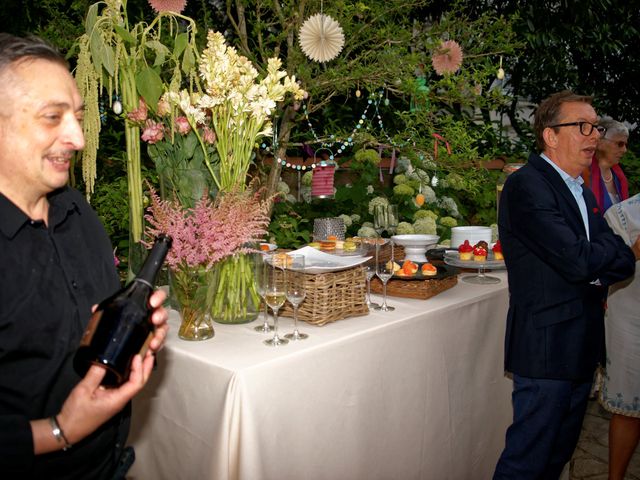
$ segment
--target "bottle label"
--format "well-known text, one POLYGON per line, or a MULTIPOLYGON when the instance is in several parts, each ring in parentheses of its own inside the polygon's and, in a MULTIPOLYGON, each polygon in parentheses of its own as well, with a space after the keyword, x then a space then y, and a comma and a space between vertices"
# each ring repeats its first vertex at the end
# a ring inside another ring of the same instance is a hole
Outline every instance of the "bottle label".
POLYGON ((95 333, 103 313, 103 310, 98 310, 93 313, 89 320, 88 324, 84 332, 80 342, 80 347, 86 347, 90 346, 93 337, 95 333))

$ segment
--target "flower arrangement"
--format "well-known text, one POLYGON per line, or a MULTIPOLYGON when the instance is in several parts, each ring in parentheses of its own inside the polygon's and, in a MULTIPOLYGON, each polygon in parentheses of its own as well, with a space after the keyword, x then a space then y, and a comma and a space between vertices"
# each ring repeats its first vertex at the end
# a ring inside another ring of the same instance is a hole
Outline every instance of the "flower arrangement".
POLYGON ((259 306, 259 299, 254 285, 251 264, 244 254, 256 251, 249 246, 265 236, 269 222, 269 200, 260 200, 260 192, 242 191, 235 189, 220 195, 214 200, 207 196, 202 197, 192 208, 186 208, 175 199, 160 199, 155 190, 151 188, 149 209, 145 217, 148 223, 147 234, 152 238, 163 232, 174 239, 166 260, 174 278, 172 285, 181 304, 183 319, 182 331, 186 331, 198 320, 196 304, 204 304, 214 319, 223 322, 247 317, 249 306, 259 306))
POLYGON ((275 57, 268 60, 266 76, 258 81, 258 72, 247 58, 238 54, 235 48, 226 45, 223 34, 209 30, 207 46, 200 57, 199 70, 203 92, 192 94, 184 90, 178 92, 170 90, 162 98, 181 110, 196 134, 203 150, 207 167, 218 189, 224 191, 244 186, 258 138, 271 135, 272 125, 270 117, 278 102, 283 101, 287 93, 291 93, 296 100, 301 100, 305 93, 296 82, 294 77, 281 70, 281 61, 275 57), (215 145, 218 155, 217 163, 212 161, 203 137, 198 132, 197 125, 208 126, 215 135, 215 145))
POLYGON ((128 120, 140 126, 141 138, 147 145, 147 153, 154 162, 159 180, 161 197, 166 198, 176 198, 185 208, 191 208, 205 195, 215 197, 217 189, 206 167, 204 147, 209 158, 215 155, 215 133, 206 125, 197 124, 195 132, 185 115, 177 115, 176 109, 163 99, 159 101, 154 113, 150 112, 144 100, 140 98, 139 107, 127 114, 128 120), (201 146, 199 138, 203 141, 201 146))

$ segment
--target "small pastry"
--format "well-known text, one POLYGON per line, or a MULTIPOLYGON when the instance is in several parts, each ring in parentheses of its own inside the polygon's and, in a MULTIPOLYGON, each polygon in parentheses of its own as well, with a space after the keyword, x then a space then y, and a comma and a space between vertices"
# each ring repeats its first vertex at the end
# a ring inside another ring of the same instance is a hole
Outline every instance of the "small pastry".
POLYGON ((357 245, 355 242, 351 241, 345 241, 343 247, 344 250, 347 251, 354 251, 357 249, 357 245))
POLYGON ((487 250, 483 247, 475 247, 473 250, 473 257, 474 261, 478 262, 482 262, 486 261, 487 255, 488 254, 487 250))
POLYGON ((473 248, 470 244, 468 240, 465 240, 463 244, 461 244, 458 248, 459 256, 460 260, 466 261, 471 260, 472 256, 473 248))
POLYGON ((418 265, 413 262, 409 260, 405 260, 402 265, 401 269, 407 277, 408 276, 413 276, 418 270, 418 265))
POLYGON ((346 243, 342 240, 335 240, 335 248, 338 249, 343 249, 344 247, 344 243, 346 243))
POLYGON ((308 246, 316 249, 320 249, 321 247, 321 246, 320 242, 312 242, 308 244, 308 246))
POLYGON ((483 248, 488 251, 489 247, 487 242, 483 240, 479 240, 474 246, 474 248, 479 247, 483 248))
POLYGON ((321 241, 320 244, 320 248, 323 250, 328 250, 332 251, 335 250, 336 246, 335 241, 321 241))
POLYGON ((437 267, 430 263, 424 263, 421 267, 421 271, 422 275, 427 276, 433 276, 437 275, 438 271, 437 272, 437 267))
POLYGON ((500 240, 497 240, 492 249, 494 255, 494 259, 500 261, 504 260, 504 258, 501 245, 500 240))

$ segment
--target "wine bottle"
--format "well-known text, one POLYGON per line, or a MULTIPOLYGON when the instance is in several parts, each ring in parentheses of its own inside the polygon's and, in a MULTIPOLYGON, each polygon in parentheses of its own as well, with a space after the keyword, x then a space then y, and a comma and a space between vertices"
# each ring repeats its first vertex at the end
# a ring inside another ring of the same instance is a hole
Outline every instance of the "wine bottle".
POLYGON ((128 380, 133 357, 138 353, 145 353, 149 341, 154 333, 154 326, 150 319, 152 309, 149 305, 149 298, 153 291, 157 275, 163 263, 172 241, 169 236, 159 235, 156 240, 138 275, 123 288, 100 303, 90 319, 74 358, 74 368, 79 375, 84 376, 92 364, 102 365, 107 371, 101 385, 108 387, 117 387, 128 380))

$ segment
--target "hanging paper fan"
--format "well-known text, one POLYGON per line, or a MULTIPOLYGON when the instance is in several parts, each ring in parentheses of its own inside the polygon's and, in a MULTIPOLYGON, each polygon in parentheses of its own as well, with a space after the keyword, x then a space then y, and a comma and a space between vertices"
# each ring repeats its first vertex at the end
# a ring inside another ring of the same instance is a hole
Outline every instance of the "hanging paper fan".
POLYGON ((329 16, 319 13, 308 18, 301 27, 299 33, 299 42, 302 49, 306 56, 315 61, 320 62, 324 62, 334 59, 340 52, 344 44, 344 36, 343 31, 338 22, 329 16))

